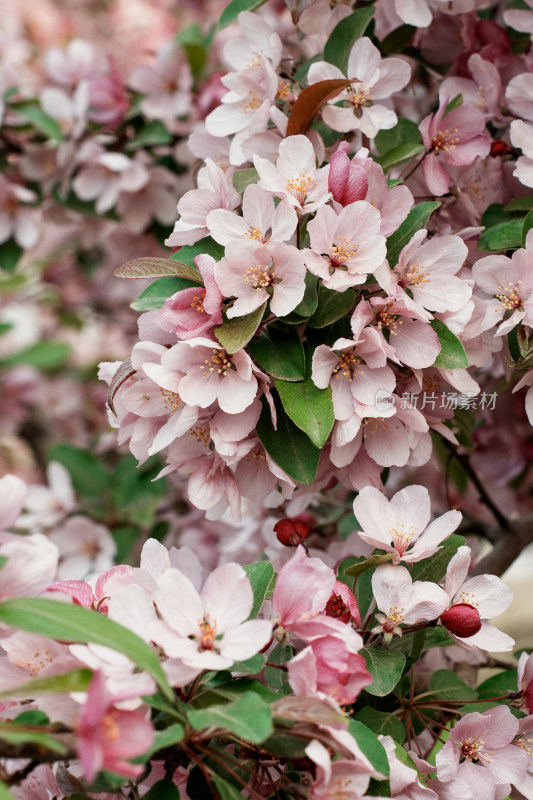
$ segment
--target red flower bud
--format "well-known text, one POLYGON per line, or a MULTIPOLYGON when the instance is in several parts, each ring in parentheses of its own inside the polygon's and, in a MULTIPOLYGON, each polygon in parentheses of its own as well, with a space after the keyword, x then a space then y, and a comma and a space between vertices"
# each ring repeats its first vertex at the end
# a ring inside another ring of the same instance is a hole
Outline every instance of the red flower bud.
POLYGON ((491 157, 495 157, 513 154, 515 149, 511 146, 505 142, 497 140, 492 142, 490 152, 491 157))
POLYGON ((306 539, 310 531, 309 526, 303 520, 296 518, 284 518, 276 523, 273 530, 276 532, 278 541, 284 545, 290 547, 296 547, 306 539))
POLYGON ((325 615, 339 619, 341 622, 348 623, 350 619, 351 615, 350 609, 349 609, 340 595, 333 593, 327 603, 325 609, 325 615))
POLYGON ((477 609, 469 604, 462 603, 454 605, 440 616, 441 622, 452 634, 461 638, 467 638, 472 636, 480 630, 481 626, 481 621, 479 613, 477 609))

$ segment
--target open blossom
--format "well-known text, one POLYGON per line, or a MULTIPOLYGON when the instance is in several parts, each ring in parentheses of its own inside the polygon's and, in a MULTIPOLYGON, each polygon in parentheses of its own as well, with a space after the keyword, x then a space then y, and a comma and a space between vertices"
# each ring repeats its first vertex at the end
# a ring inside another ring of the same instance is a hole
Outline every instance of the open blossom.
POLYGON ((105 769, 132 778, 138 777, 144 770, 144 764, 133 765, 127 760, 140 755, 147 751, 154 742, 154 730, 150 721, 137 711, 119 710, 114 704, 116 699, 109 695, 105 687, 104 675, 100 672, 95 672, 93 676, 77 730, 77 749, 84 775, 89 783, 93 781, 100 770, 105 769))
POLYGON ((378 490, 370 486, 363 488, 354 501, 354 513, 362 529, 358 534, 366 542, 393 554, 395 563, 402 561, 410 563, 417 562, 434 554, 439 548, 440 543, 456 529, 462 518, 461 513, 455 510, 449 511, 430 523, 430 497, 426 487, 414 485, 406 487, 395 494, 390 501, 378 490))
POLYGON ((329 752, 318 740, 314 739, 305 749, 306 755, 316 764, 316 779, 311 787, 310 800, 329 800, 337 797, 346 800, 358 800, 364 795, 371 777, 376 775, 376 771, 361 752, 361 758, 352 759, 344 758, 332 759, 329 752))
POLYGON ((143 64, 136 67, 129 79, 129 85, 136 91, 144 95, 140 103, 140 110, 150 119, 161 119, 169 123, 190 112, 191 106, 192 75, 188 62, 181 46, 175 41, 164 43, 158 51, 155 65, 143 64))
POLYGON ((394 635, 402 636, 401 625, 411 625, 421 622, 430 622, 437 619, 448 604, 448 597, 442 589, 431 581, 412 581, 409 571, 404 567, 385 564, 377 567, 372 578, 372 589, 378 610, 382 612, 375 615, 379 625, 372 631, 384 633, 386 641, 394 635))
POLYGON ((254 165, 259 175, 258 185, 280 197, 285 198, 299 211, 312 212, 329 201, 328 180, 329 165, 317 169, 315 152, 309 139, 302 135, 294 135, 283 139, 279 146, 279 154, 275 165, 266 159, 258 155, 254 156, 254 165))
POLYGON ((522 120, 512 120, 510 128, 511 141, 514 147, 519 147, 522 151, 523 155, 517 159, 513 175, 524 185, 529 187, 533 187, 533 125, 527 123, 522 120))
POLYGON ((322 206, 308 225, 311 247, 302 251, 308 270, 321 277, 326 288, 342 291, 348 287, 363 283, 374 268, 382 263, 386 256, 386 239, 380 232, 381 218, 379 212, 366 201, 357 201, 343 207, 338 215, 330 206, 322 206))
POLYGON ((445 115, 446 107, 450 99, 446 92, 440 96, 439 110, 433 115, 427 116, 420 124, 419 128, 422 134, 424 144, 428 152, 423 163, 424 177, 430 192, 434 195, 439 196, 448 193, 450 178, 441 160, 448 164, 462 166, 471 164, 477 156, 486 157, 490 151, 490 141, 485 132, 485 121, 482 113, 475 106, 461 105, 445 115))
POLYGON ((502 255, 488 256, 476 262, 473 268, 473 276, 480 289, 488 295, 494 298, 494 305, 493 314, 495 323, 503 319, 495 334, 503 337, 519 323, 529 326, 533 325, 533 279, 532 275, 533 251, 525 249, 518 249, 512 255, 512 259, 502 255))
POLYGON ((301 544, 293 556, 279 571, 272 600, 273 613, 277 622, 281 627, 292 630, 300 623, 314 618, 324 610, 334 588, 336 581, 335 574, 331 568, 318 558, 309 558, 301 544))
POLYGON ((513 639, 487 621, 504 612, 512 602, 513 592, 501 579, 494 575, 479 575, 468 578, 471 557, 470 548, 462 545, 449 562, 445 578, 444 589, 451 602, 451 610, 462 604, 469 606, 477 611, 480 622, 479 629, 472 635, 466 635, 449 628, 454 639, 467 648, 479 648, 493 652, 511 651, 515 643, 513 639))
POLYGON ((263 244, 270 241, 279 242, 285 242, 291 239, 295 231, 297 223, 297 216, 295 210, 285 198, 276 205, 272 194, 256 184, 250 184, 244 191, 241 216, 224 209, 216 209, 207 214, 206 223, 212 236, 216 241, 225 246, 230 243, 249 239, 263 244))
MULTIPOLYGON (((397 116, 392 110, 376 101, 385 100, 405 86, 410 79, 411 69, 407 62, 399 58, 382 59, 379 51, 368 37, 360 37, 353 46, 348 57, 347 77, 352 81, 348 87, 332 99, 322 112, 324 122, 335 131, 346 132, 360 129, 367 137, 375 137, 379 130, 393 128, 397 121, 397 116), (338 102, 344 102, 341 107, 338 102)), ((326 62, 314 62, 309 69, 308 78, 310 84, 325 80, 340 79, 345 77, 339 68, 326 62)))
POLYGON ((120 152, 106 152, 93 141, 88 141, 80 150, 78 157, 82 167, 72 182, 73 189, 81 200, 95 200, 95 208, 101 215, 114 207, 122 193, 135 193, 142 189, 149 180, 149 173, 140 158, 132 159, 120 152))
POLYGON ((166 570, 159 580, 153 599, 162 618, 150 624, 150 634, 154 641, 162 647, 168 656, 181 659, 185 665, 199 670, 228 668, 236 661, 246 660, 261 650, 271 639, 272 624, 266 620, 248 620, 253 604, 253 594, 250 582, 243 568, 236 563, 227 563, 210 574, 199 592, 180 570, 173 568, 166 570))
POLYGON ((34 246, 39 238, 39 210, 29 204, 35 204, 38 196, 32 191, 23 186, 9 182, 4 176, 0 175, 0 244, 5 242, 12 236, 19 246, 26 249, 34 246))
POLYGON ((207 254, 199 254, 194 261, 204 281, 204 286, 193 287, 179 291, 166 300, 160 312, 160 324, 165 330, 172 331, 178 339, 184 340, 200 336, 209 336, 214 326, 222 323, 221 303, 223 298, 214 276, 215 270, 215 260, 207 254))
POLYGON ((229 244, 226 248, 226 255, 215 267, 215 278, 220 289, 226 297, 236 297, 235 301, 225 314, 230 318, 246 315, 257 309, 270 298, 270 310, 277 316, 282 317, 290 313, 302 299, 305 291, 305 266, 302 255, 296 247, 279 242, 271 242, 264 245, 246 240, 229 244))
POLYGON ((507 706, 497 706, 481 714, 476 712, 468 714, 458 721, 450 733, 450 737, 436 757, 437 777, 443 783, 460 780, 465 782, 475 797, 481 797, 491 800, 508 794, 510 783, 519 784, 525 780, 529 758, 527 751, 511 744, 519 731, 519 723, 507 706), (505 789, 505 793, 499 794, 498 787, 505 789))

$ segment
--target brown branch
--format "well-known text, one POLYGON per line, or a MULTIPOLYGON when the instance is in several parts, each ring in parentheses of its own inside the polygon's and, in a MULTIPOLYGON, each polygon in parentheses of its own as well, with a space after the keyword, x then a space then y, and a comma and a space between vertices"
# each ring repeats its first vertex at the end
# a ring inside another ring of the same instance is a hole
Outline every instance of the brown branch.
POLYGON ((494 528, 491 534, 490 540, 495 542, 494 547, 472 570, 472 575, 486 574, 501 575, 515 560, 527 546, 533 542, 533 514, 518 520, 511 520, 507 528, 494 528))

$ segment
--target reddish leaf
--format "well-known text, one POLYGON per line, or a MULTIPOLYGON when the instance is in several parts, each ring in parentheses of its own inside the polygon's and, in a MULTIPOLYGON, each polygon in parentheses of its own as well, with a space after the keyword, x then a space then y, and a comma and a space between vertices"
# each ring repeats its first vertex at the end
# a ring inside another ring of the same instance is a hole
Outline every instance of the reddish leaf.
POLYGON ((330 99, 336 96, 345 88, 351 84, 350 80, 344 79, 330 79, 318 82, 306 88, 301 92, 292 109, 288 122, 286 135, 288 136, 305 133, 311 124, 314 118, 323 105, 330 99))
POLYGON ((151 257, 145 257, 132 260, 114 270, 114 275, 121 278, 140 279, 165 277, 168 276, 176 276, 188 279, 201 284, 203 283, 201 276, 197 268, 193 266, 189 266, 178 261, 167 259, 151 257))
POLYGON ((110 409, 116 416, 116 413, 113 402, 116 393, 122 384, 130 377, 136 373, 136 370, 132 367, 131 360, 127 358, 117 370, 114 375, 109 386, 107 401, 110 409))

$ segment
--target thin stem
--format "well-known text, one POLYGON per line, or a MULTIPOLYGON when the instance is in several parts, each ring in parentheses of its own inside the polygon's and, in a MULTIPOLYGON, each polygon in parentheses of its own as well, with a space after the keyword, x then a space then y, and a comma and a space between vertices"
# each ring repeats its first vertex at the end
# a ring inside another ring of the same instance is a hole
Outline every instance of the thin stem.
POLYGON ((264 798, 250 786, 250 781, 245 780, 234 771, 232 767, 229 766, 228 762, 218 757, 222 754, 218 750, 218 755, 215 755, 214 751, 205 748, 199 748, 203 753, 216 762, 247 790, 253 796, 260 800, 264 800, 264 798))
POLYGON ((426 153, 424 153, 421 157, 414 165, 410 171, 405 175, 401 177, 404 182, 416 171, 423 161, 426 155, 426 153))

